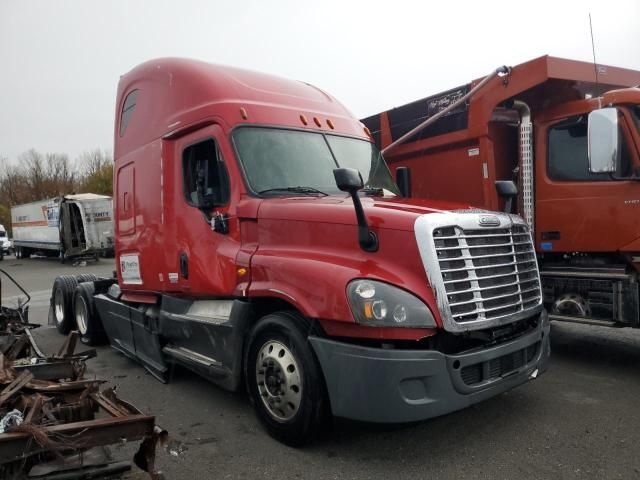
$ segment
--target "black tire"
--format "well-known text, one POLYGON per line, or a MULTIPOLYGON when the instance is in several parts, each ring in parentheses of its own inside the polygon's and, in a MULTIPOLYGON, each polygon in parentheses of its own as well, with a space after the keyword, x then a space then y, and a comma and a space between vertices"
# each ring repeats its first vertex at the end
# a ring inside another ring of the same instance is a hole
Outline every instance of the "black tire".
POLYGON ((93 282, 99 279, 98 278, 95 274, 81 274, 76 276, 76 281, 77 279, 78 284, 85 282, 93 282))
POLYGON ((17 259, 21 259, 22 257, 22 247, 18 246, 16 247, 15 248, 15 258, 17 259))
POLYGON ((74 297, 74 311, 75 319, 80 335, 81 341, 85 344, 93 346, 100 345, 106 343, 107 337, 103 327, 101 319, 96 309, 94 300, 95 288, 93 282, 87 281, 83 283, 79 283, 75 290, 74 297))
POLYGON ((255 325, 249 336, 244 363, 245 379, 250 398, 258 417, 269 433, 278 440, 290 446, 301 446, 313 440, 320 432, 329 414, 329 407, 323 375, 307 338, 309 322, 296 312, 278 312, 264 317, 255 325), (257 364, 258 356, 268 352, 266 362, 260 369, 257 364), (274 354, 268 349, 275 345, 274 354), (278 356, 285 363, 279 363, 278 356), (290 376, 297 373, 297 379, 290 376), (281 354, 286 349, 286 355, 281 354))
POLYGON ((74 313, 73 302, 74 291, 78 284, 76 278, 71 275, 63 275, 57 277, 54 282, 52 290, 52 299, 51 306, 53 309, 55 324, 59 332, 66 335, 72 330, 76 328, 74 313))

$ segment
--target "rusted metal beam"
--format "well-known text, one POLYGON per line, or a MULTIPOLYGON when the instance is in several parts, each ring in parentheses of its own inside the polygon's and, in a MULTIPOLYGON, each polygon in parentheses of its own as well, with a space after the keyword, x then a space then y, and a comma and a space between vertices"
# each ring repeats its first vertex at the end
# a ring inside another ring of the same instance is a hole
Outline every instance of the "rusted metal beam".
POLYGON ((34 424, 39 422, 42 415, 43 395, 37 394, 29 411, 29 412, 25 418, 25 423, 30 423, 34 424))
POLYGON ((110 400, 100 393, 95 394, 91 394, 91 398, 114 417, 124 417, 130 414, 130 413, 120 406, 110 400))
MULTIPOLYGON (((43 427, 43 431, 51 438, 72 438, 74 444, 80 445, 84 448, 89 448, 97 446, 109 445, 121 440, 132 441, 140 440, 153 435, 155 421, 154 417, 140 414, 126 417, 110 418, 103 418, 90 421, 79 422, 43 427)), ((26 458, 35 454, 44 452, 48 449, 37 444, 31 435, 26 433, 6 433, 0 435, 0 464, 6 463, 26 458)))
POLYGON ((62 346, 58 352, 57 357, 62 358, 73 355, 77 342, 79 335, 79 331, 71 331, 62 346))
POLYGON ((0 392, 0 407, 8 399, 33 379, 33 375, 28 371, 24 371, 0 392))

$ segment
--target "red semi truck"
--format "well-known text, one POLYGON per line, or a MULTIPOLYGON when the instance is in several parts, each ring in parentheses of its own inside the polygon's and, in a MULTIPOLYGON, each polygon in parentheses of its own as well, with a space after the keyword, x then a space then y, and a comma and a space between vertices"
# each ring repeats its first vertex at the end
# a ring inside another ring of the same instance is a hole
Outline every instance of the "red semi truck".
POLYGON ((503 210, 506 202, 497 187, 504 187, 505 182, 515 182, 511 192, 502 190, 503 195, 518 192, 514 211, 522 215, 533 231, 543 288, 544 303, 551 319, 600 325, 640 327, 638 272, 640 268, 640 224, 637 220, 640 198, 640 72, 618 68, 545 56, 511 68, 506 76, 492 78, 473 96, 464 102, 456 102, 478 85, 481 80, 374 115, 363 120, 376 140, 392 170, 402 167, 411 169, 412 197, 444 201, 459 201, 490 209, 503 210), (403 136, 405 141, 393 144, 403 136))
POLYGON ((183 364, 230 391, 246 386, 259 417, 271 434, 288 444, 299 444, 313 437, 329 414, 372 422, 411 422, 457 410, 525 383, 543 371, 549 355, 548 325, 530 233, 521 217, 472 209, 466 204, 411 199, 404 197, 363 125, 332 96, 308 84, 243 70, 183 59, 163 59, 146 62, 120 78, 115 125, 114 212, 117 278, 93 280, 68 276, 58 277, 53 285, 52 310, 60 332, 78 327, 86 343, 98 343, 106 337, 114 348, 140 362, 163 382, 171 363, 183 364))

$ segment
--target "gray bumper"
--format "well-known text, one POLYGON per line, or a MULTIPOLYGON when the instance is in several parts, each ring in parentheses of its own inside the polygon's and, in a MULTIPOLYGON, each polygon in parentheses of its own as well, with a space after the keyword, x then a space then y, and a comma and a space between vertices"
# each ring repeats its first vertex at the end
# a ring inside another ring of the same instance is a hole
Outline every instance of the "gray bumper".
POLYGON ((317 337, 309 338, 319 361, 326 381, 332 411, 335 416, 370 422, 393 423, 417 421, 449 413, 463 408, 511 389, 534 378, 545 370, 550 351, 549 340, 549 325, 546 312, 542 312, 542 320, 536 330, 509 341, 490 348, 454 355, 447 355, 431 350, 404 350, 369 348, 317 337))

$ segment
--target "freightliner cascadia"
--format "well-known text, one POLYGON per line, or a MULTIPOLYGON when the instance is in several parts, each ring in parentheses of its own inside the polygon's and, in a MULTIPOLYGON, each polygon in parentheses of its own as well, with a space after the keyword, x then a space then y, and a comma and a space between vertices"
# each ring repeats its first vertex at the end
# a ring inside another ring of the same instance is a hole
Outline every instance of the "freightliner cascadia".
POLYGON ((117 278, 93 281, 69 276, 58 277, 53 287, 52 311, 60 331, 78 328, 87 344, 107 339, 113 347, 140 362, 159 379, 165 381, 170 363, 181 363, 228 390, 247 389, 261 421, 273 436, 292 445, 311 440, 331 415, 373 422, 411 422, 458 410, 527 382, 543 371, 549 355, 548 326, 530 232, 521 217, 475 209, 468 205, 405 198, 364 126, 330 95, 308 84, 244 70, 181 59, 159 59, 142 64, 120 78, 115 127, 114 207, 117 278))
POLYGON ((496 187, 513 180, 518 192, 511 210, 523 216, 533 232, 542 281, 544 302, 552 320, 611 326, 640 327, 640 309, 638 279, 640 268, 640 100, 640 71, 544 56, 513 67, 502 78, 492 78, 475 96, 455 107, 453 103, 481 80, 364 119, 392 168, 411 168, 412 196, 425 199, 466 202, 490 209, 503 209, 504 201, 496 187), (449 108, 444 115, 400 144, 389 148, 392 143, 441 110, 437 107, 449 108))

